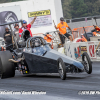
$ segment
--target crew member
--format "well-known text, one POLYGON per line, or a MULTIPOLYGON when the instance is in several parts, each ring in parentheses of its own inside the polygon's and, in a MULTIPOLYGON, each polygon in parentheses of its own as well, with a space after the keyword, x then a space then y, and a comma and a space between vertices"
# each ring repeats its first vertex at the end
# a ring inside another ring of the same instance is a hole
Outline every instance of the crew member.
POLYGON ((19 25, 16 23, 14 27, 16 29, 13 31, 14 37, 15 42, 18 42, 19 38, 20 40, 19 33, 19 25))
POLYGON ((47 42, 47 44, 48 42, 50 46, 53 50, 53 39, 52 34, 51 36, 48 32, 47 34, 45 34, 44 38, 47 42))
POLYGON ((64 35, 68 38, 69 38, 71 42, 72 40, 72 36, 71 35, 67 33, 66 28, 70 28, 68 29, 72 31, 71 29, 65 21, 64 23, 64 18, 62 16, 60 19, 60 22, 57 26, 57 28, 55 24, 55 28, 58 29, 59 29, 60 33, 59 35, 60 37, 61 43, 62 41, 62 46, 64 46, 65 41, 65 37, 62 35, 64 35))
POLYGON ((9 50, 8 44, 9 45, 11 45, 10 48, 12 45, 11 46, 12 42, 12 36, 11 32, 10 32, 8 27, 5 28, 4 38, 6 45, 6 49, 9 50))
POLYGON ((24 30, 28 30, 30 33, 31 38, 32 37, 32 33, 30 29, 32 24, 35 22, 36 18, 36 15, 32 21, 30 21, 32 22, 27 25, 27 22, 24 20, 23 19, 22 26, 19 30, 19 35, 21 38, 21 35, 24 30))

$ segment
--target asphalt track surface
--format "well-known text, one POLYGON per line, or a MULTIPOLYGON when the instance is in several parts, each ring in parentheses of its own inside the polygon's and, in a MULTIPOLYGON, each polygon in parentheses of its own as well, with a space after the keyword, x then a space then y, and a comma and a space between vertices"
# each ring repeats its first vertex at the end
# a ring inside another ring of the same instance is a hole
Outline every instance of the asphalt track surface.
POLYGON ((19 94, 13 95, 15 94, 4 95, 0 94, 0 100, 100 100, 100 93, 98 96, 97 94, 93 95, 89 95, 83 94, 85 95, 78 95, 79 91, 96 91, 100 91, 100 63, 95 63, 97 62, 93 63, 93 71, 90 75, 84 72, 85 73, 73 74, 67 74, 67 76, 66 80, 62 80, 60 79, 58 74, 40 74, 34 75, 36 74, 30 75, 21 75, 17 70, 16 72, 16 76, 12 78, 2 79, 0 79, 0 91, 12 91, 16 92, 23 91, 38 91, 36 92, 42 91, 47 93, 44 95, 38 95, 34 94, 28 95, 30 94, 22 95, 24 94, 17 95, 19 94))

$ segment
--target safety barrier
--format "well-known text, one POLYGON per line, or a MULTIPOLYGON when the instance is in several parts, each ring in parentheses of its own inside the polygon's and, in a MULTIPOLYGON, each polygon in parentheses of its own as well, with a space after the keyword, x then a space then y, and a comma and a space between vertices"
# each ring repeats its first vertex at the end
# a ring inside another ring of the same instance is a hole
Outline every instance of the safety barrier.
POLYGON ((65 50, 67 56, 68 56, 79 61, 81 61, 81 59, 83 52, 87 52, 90 57, 92 61, 100 61, 100 45, 98 45, 100 43, 97 41, 93 42, 95 41, 91 42, 93 41, 89 42, 85 42, 71 43, 67 43, 66 46, 66 50, 65 48, 66 52, 65 50), (96 47, 98 46, 98 48, 96 47), (95 49, 97 48, 97 50, 95 49), (96 50, 96 53, 95 51, 96 50))
POLYGON ((83 30, 83 27, 75 28, 71 31, 74 31, 72 32, 73 38, 73 40, 79 37, 81 37, 81 35, 85 33, 86 30, 86 34, 87 32, 91 32, 92 28, 93 29, 95 28, 92 26, 86 26, 86 28, 85 26, 83 30), (84 30, 85 28, 85 31, 84 30))

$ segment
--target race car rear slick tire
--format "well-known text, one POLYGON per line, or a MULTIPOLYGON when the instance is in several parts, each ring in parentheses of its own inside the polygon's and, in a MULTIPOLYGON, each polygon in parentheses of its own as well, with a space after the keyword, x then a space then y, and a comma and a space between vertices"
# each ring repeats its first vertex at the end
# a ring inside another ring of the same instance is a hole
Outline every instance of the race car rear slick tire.
POLYGON ((92 72, 92 63, 90 58, 88 54, 86 53, 88 52, 84 52, 82 55, 82 61, 85 63, 83 63, 85 71, 89 74, 93 73, 92 72), (87 68, 88 66, 88 70, 87 68), (86 59, 85 60, 85 58, 86 58, 86 59))
POLYGON ((59 74, 61 79, 64 80, 66 79, 66 67, 62 59, 60 57, 57 61, 57 66, 59 74))
POLYGON ((10 59, 12 59, 12 53, 11 55, 10 51, 0 51, 0 66, 1 74, 0 72, 1 76, 1 79, 5 78, 14 77, 15 75, 15 68, 14 63, 7 61, 10 59))

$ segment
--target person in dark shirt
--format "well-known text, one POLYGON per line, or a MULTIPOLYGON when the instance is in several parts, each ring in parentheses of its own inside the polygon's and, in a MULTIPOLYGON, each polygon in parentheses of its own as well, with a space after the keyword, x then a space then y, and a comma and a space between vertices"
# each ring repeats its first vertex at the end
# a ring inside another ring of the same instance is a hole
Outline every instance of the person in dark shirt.
POLYGON ((10 32, 8 27, 5 28, 4 38, 6 45, 6 49, 9 50, 9 48, 7 46, 11 44, 12 44, 12 36, 11 32, 10 32))

